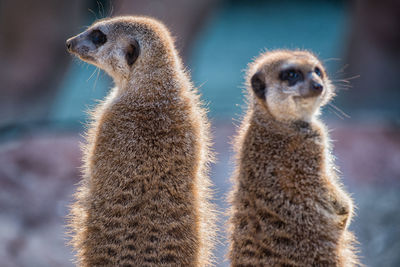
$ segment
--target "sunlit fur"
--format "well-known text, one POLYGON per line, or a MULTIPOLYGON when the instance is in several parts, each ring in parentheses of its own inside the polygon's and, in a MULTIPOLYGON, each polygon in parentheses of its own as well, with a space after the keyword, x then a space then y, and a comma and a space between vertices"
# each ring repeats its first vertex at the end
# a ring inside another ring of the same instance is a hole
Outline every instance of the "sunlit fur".
POLYGON ((329 140, 325 127, 317 117, 320 106, 328 102, 333 93, 333 89, 321 64, 312 53, 304 51, 274 51, 264 53, 250 65, 247 75, 248 99, 248 108, 241 124, 234 142, 236 151, 236 167, 232 181, 234 185, 229 199, 232 206, 230 216, 230 244, 229 257, 232 266, 354 266, 359 264, 353 246, 355 240, 348 228, 353 212, 351 199, 343 189, 335 168, 329 140), (300 84, 291 88, 284 82, 279 79, 279 72, 288 65, 292 65, 307 72, 318 65, 325 75, 321 79, 326 91, 320 95, 302 99, 300 90, 306 90, 300 84), (261 70, 265 76, 266 88, 265 99, 258 97, 253 93, 250 83, 251 76, 261 70))
POLYGON ((107 35, 107 42, 97 49, 75 52, 80 58, 105 70, 114 80, 116 86, 91 114, 92 122, 89 126, 84 147, 84 157, 83 179, 79 187, 71 213, 72 243, 76 253, 79 266, 205 266, 210 264, 214 227, 214 213, 209 201, 210 194, 209 189, 210 181, 207 175, 207 167, 212 156, 209 149, 209 127, 205 111, 176 51, 168 30, 160 23, 150 18, 136 17, 118 17, 99 21, 86 30, 99 29, 107 35), (125 59, 126 48, 133 39, 137 40, 141 50, 137 61, 129 68, 125 59))

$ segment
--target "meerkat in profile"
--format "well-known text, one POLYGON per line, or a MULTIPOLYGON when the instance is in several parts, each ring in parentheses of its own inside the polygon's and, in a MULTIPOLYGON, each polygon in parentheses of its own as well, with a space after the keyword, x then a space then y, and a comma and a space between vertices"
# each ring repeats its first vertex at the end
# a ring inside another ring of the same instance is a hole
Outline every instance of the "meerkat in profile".
POLYGON ((67 49, 81 59, 106 71, 113 79, 116 86, 101 104, 97 106, 92 114, 92 123, 89 128, 84 149, 84 176, 71 211, 72 243, 77 253, 79 266, 207 266, 210 262, 214 215, 209 203, 209 179, 206 174, 211 155, 209 149, 209 131, 206 113, 174 47, 173 41, 166 27, 153 19, 141 17, 117 17, 98 21, 81 34, 67 40, 67 49))
POLYGON ((334 167, 327 131, 322 123, 318 118, 320 107, 327 103, 334 94, 333 87, 320 61, 312 54, 306 51, 291 51, 280 50, 264 53, 250 65, 247 75, 249 106, 235 141, 237 156, 237 165, 233 178, 234 186, 229 199, 232 205, 230 223, 230 247, 229 256, 232 266, 353 266, 358 264, 353 245, 355 240, 351 232, 347 229, 352 215, 352 200, 342 188, 334 167))

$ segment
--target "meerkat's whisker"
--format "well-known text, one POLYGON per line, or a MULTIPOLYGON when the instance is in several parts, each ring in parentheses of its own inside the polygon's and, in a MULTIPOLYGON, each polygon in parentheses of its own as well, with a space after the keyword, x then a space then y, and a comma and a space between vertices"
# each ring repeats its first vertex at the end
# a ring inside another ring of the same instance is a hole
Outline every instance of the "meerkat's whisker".
POLYGON ((328 103, 328 105, 335 109, 337 111, 342 115, 347 118, 352 118, 342 110, 332 103, 328 103))
POLYGON ((339 58, 329 58, 322 61, 325 62, 336 61, 340 61, 343 59, 339 58))
POLYGON ((109 17, 113 16, 114 8, 113 4, 110 0, 109 5, 110 3, 110 10, 108 16, 109 17))
POLYGON ((350 81, 346 79, 338 79, 336 80, 332 80, 335 82, 349 83, 350 83, 350 81))
POLYGON ((329 106, 328 105, 328 110, 334 114, 339 118, 343 120, 344 120, 344 117, 343 117, 332 108, 329 106))
POLYGON ((346 83, 350 83, 351 80, 356 79, 360 77, 360 75, 356 75, 354 76, 342 79, 335 80, 333 81, 338 81, 346 83))
POLYGON ((98 79, 99 79, 100 71, 101 73, 100 68, 96 67, 97 73, 95 81, 92 88, 92 91, 95 91, 98 79))
POLYGON ((349 67, 349 64, 346 64, 335 73, 343 73, 345 70, 346 69, 349 67))
POLYGON ((100 2, 101 7, 102 11, 102 16, 104 19, 105 13, 104 6, 102 2, 100 2))
POLYGON ((88 11, 92 13, 95 17, 96 20, 98 20, 97 15, 92 9, 88 8, 88 11))
POLYGON ((349 81, 355 79, 360 78, 361 75, 356 75, 351 77, 345 78, 348 82, 349 81))
POLYGON ((91 79, 97 70, 99 68, 95 67, 92 73, 86 81, 87 82, 91 79))

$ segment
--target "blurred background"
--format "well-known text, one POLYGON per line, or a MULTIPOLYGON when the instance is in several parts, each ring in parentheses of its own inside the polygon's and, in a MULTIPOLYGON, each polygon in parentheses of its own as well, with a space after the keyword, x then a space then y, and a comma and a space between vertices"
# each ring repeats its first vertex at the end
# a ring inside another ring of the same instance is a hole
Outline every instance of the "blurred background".
MULTIPOLYGON (((73 266, 71 248, 67 246, 65 218, 80 176, 81 155, 79 145, 87 116, 85 112, 104 96, 112 85, 112 81, 101 71, 68 55, 65 49, 65 40, 82 31, 96 19, 119 15, 148 15, 158 18, 166 24, 176 38, 176 46, 209 108, 218 162, 212 166, 211 176, 214 183, 215 201, 223 212, 226 208, 225 196, 230 187, 229 177, 233 168, 230 141, 235 132, 235 126, 243 111, 243 92, 244 73, 247 63, 266 49, 291 48, 311 49, 323 60, 337 88, 338 95, 333 103, 324 108, 323 117, 329 127, 342 177, 348 191, 352 193, 357 209, 351 228, 357 235, 363 263, 367 266, 400 266, 400 9, 400 1, 396 0, 279 0, 126 0, 84 0, 56 1, 2 0, 0 6, 0 266, 73 266)), ((220 241, 215 251, 217 266, 228 266, 225 256, 226 248, 225 217, 220 215, 220 241)))

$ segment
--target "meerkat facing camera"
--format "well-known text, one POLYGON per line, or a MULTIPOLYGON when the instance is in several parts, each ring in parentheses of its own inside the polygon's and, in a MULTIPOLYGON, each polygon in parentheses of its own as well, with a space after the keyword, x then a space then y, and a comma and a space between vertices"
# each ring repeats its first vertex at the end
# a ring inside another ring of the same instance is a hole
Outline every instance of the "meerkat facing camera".
POLYGON ((76 251, 80 266, 204 266, 210 264, 214 214, 209 202, 209 189, 210 181, 206 174, 211 155, 209 148, 209 132, 206 114, 175 49, 168 30, 161 23, 149 18, 139 17, 118 17, 99 21, 80 34, 67 40, 67 49, 81 59, 106 71, 113 79, 116 86, 92 114, 92 123, 89 128, 84 149, 84 164, 83 179, 71 211, 72 243, 76 251))
POLYGON ((248 75, 249 106, 235 141, 237 156, 236 168, 233 178, 234 186, 229 199, 232 205, 230 223, 230 247, 229 256, 232 266, 353 266, 359 264, 354 249, 355 237, 347 230, 352 214, 352 201, 342 187, 335 170, 326 128, 318 118, 320 107, 328 102, 334 94, 333 87, 320 61, 312 54, 306 51, 279 50, 264 53, 249 66, 248 75))

